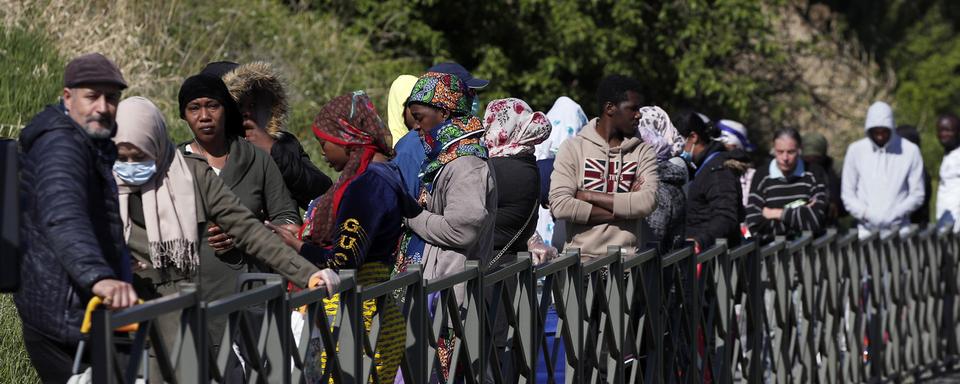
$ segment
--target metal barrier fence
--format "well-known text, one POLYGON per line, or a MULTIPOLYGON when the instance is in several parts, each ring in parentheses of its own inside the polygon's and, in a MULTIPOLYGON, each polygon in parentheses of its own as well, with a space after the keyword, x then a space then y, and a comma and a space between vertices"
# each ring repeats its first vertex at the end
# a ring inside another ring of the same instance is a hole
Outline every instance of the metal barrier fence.
POLYGON ((343 271, 337 315, 331 323, 324 311, 324 290, 285 293, 285 283, 277 277, 260 277, 262 285, 210 303, 200 301, 194 287, 185 284, 181 293, 118 312, 96 311, 92 335, 94 383, 132 382, 143 365, 142 350, 151 345, 165 382, 221 382, 231 348, 221 348, 218 357, 209 352, 206 326, 210 319, 227 316, 230 322, 221 345, 243 345, 251 372, 246 381, 276 383, 303 382, 309 338, 319 338, 326 361, 322 381, 344 383, 378 382, 376 352, 383 326, 381 314, 373 314, 369 332, 364 331, 362 302, 373 299, 381 306, 400 296, 406 335, 399 375, 408 383, 427 383, 439 377, 439 338, 454 339, 450 382, 647 383, 815 382, 820 383, 900 382, 919 379, 957 368, 960 356, 958 237, 943 230, 910 228, 884 238, 857 239, 855 233, 841 235, 832 230, 818 239, 806 233, 794 240, 779 239, 765 246, 749 243, 729 250, 724 242, 695 255, 690 247, 659 256, 654 247, 635 255, 624 255, 619 247, 610 246, 608 255, 583 266, 577 252, 569 252, 546 265, 534 267, 526 253, 497 271, 483 273, 474 261, 461 272, 425 282, 417 265, 388 282, 359 287, 352 271, 343 271), (166 351, 152 322, 168 313, 179 313, 182 321, 174 348, 166 351), (128 362, 121 367, 113 344, 123 337, 110 330, 136 321, 140 324, 128 362), (290 328, 290 313, 306 305, 306 327, 297 335, 290 328), (505 317, 507 343, 497 351, 495 325, 505 317), (254 305, 262 309, 263 317, 255 322, 243 312, 254 305), (546 326, 556 316, 555 331, 546 326))

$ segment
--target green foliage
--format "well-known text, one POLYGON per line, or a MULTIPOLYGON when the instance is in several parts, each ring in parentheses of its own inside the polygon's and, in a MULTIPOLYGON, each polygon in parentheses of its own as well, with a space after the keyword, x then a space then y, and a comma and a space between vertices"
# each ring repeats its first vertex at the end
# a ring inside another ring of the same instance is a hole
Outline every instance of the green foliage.
POLYGON ((916 124, 921 133, 923 154, 928 173, 936 178, 939 172, 939 164, 944 152, 936 137, 936 118, 939 113, 950 110, 957 111, 960 104, 960 77, 955 75, 960 69, 960 40, 956 36, 956 30, 950 21, 944 19, 944 15, 938 7, 934 7, 908 31, 906 36, 891 54, 891 61, 900 68, 897 72, 898 86, 896 95, 897 101, 898 121, 908 123, 916 124))
POLYGON ((895 96, 896 117, 898 124, 911 124, 916 126, 921 134, 921 145, 926 169, 936 183, 943 151, 936 137, 935 121, 938 114, 947 111, 960 112, 960 78, 956 77, 960 69, 960 38, 957 33, 960 16, 960 3, 946 0, 886 0, 882 1, 866 0, 849 1, 824 1, 846 14, 850 33, 855 35, 870 48, 873 54, 896 72, 897 84, 895 96))
MULTIPOLYGON (((55 48, 44 36, 29 32, 19 28, 3 28, 0 32, 0 57, 4 58, 0 63, 0 100, 0 125, 9 126, 19 126, 26 125, 31 117, 45 105, 55 103, 62 90, 62 73, 63 63, 55 48)), ((16 129, 4 127, 0 132, 0 137, 14 136, 18 133, 16 129)))
POLYGON ((605 75, 616 73, 631 75, 643 83, 647 99, 665 105, 693 103, 705 111, 723 111, 728 115, 744 115, 750 110, 752 97, 766 85, 750 73, 734 70, 740 60, 775 60, 777 49, 769 40, 771 14, 762 2, 750 0, 707 1, 593 1, 561 0, 555 1, 523 0, 504 2, 483 2, 393 1, 361 0, 348 3, 332 0, 315 0, 313 8, 319 11, 332 9, 357 31, 373 31, 374 47, 393 57, 408 56, 408 52, 418 52, 424 68, 435 62, 454 60, 473 70, 476 76, 492 80, 482 95, 485 100, 511 95, 523 98, 536 108, 547 109, 558 96, 566 95, 578 100, 587 111, 595 113, 594 96, 597 83, 605 75))

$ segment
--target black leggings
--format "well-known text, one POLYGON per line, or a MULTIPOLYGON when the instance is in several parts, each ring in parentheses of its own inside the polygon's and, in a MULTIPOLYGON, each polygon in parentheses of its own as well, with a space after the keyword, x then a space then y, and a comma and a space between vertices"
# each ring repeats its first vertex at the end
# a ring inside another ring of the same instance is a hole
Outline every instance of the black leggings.
MULTIPOLYGON (((52 339, 24 323, 22 327, 24 343, 32 364, 43 382, 61 384, 67 382, 72 374, 72 367, 78 343, 67 343, 52 339)), ((84 362, 81 366, 81 372, 89 365, 84 362)))

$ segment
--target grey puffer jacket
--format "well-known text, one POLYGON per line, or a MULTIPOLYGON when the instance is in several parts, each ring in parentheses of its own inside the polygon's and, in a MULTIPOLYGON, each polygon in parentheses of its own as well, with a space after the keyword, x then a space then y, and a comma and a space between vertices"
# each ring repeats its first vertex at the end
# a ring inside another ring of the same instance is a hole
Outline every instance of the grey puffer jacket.
POLYGON ((32 120, 20 135, 20 173, 21 235, 23 248, 21 271, 22 284, 14 299, 23 324, 62 342, 75 344, 80 338, 80 327, 87 301, 92 298, 91 286, 104 278, 131 280, 129 253, 125 244, 118 204, 116 183, 111 171, 118 152, 110 139, 93 140, 67 115, 63 106, 49 106, 32 120))

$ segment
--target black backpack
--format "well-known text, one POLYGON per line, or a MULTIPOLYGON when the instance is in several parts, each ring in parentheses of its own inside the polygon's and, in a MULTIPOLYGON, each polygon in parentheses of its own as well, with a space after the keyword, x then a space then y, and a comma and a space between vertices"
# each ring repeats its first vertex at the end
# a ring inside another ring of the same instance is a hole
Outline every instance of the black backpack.
POLYGON ((3 139, 0 143, 0 292, 15 292, 18 288, 20 280, 19 224, 18 173, 17 159, 18 153, 17 140, 3 139))

